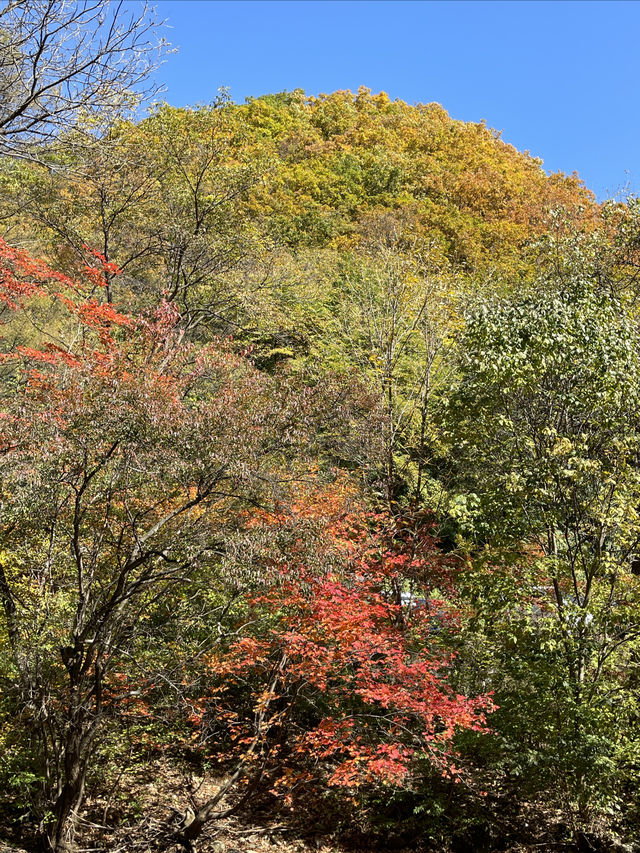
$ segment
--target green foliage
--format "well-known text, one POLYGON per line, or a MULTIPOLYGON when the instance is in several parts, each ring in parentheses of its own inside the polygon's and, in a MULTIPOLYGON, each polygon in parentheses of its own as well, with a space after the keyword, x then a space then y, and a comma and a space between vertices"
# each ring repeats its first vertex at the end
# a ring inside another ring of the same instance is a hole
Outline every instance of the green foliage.
MULTIPOLYGON (((458 448, 468 466, 470 490, 479 495, 480 511, 487 535, 519 539, 525 532, 544 540, 549 530, 563 525, 570 502, 580 514, 581 536, 606 530, 606 551, 628 549, 638 535, 633 507, 638 486, 635 461, 638 450, 638 354, 636 329, 619 302, 585 282, 575 282, 556 294, 541 290, 526 297, 502 302, 489 302, 468 319, 460 352, 461 382, 448 405, 458 448)), ((541 541, 541 547, 548 551, 548 543, 541 541)))
POLYGON ((555 292, 540 288, 530 294, 484 305, 469 317, 460 345, 458 386, 446 405, 446 422, 454 443, 459 495, 451 503, 469 538, 484 544, 486 553, 471 583, 476 616, 469 637, 480 643, 482 669, 496 687, 497 704, 496 727, 504 739, 504 766, 533 790, 541 790, 555 778, 557 795, 584 817, 597 808, 621 808, 626 771, 634 766, 639 745, 633 723, 637 714, 635 663, 640 623, 640 586, 631 566, 639 545, 638 506, 640 502, 638 332, 623 303, 585 280, 573 280, 555 292), (505 548, 515 549, 519 563, 506 562, 505 548))

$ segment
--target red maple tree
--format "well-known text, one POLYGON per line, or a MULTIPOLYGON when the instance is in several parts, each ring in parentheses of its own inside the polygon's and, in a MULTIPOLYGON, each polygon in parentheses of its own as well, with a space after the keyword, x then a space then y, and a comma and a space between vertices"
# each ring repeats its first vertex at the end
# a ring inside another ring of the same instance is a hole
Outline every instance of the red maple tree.
POLYGON ((288 518, 263 514, 253 523, 277 526, 306 520, 315 515, 325 532, 321 551, 329 568, 322 568, 322 558, 311 569, 300 562, 309 546, 294 532, 288 561, 270 565, 271 578, 265 591, 254 597, 244 620, 246 627, 225 652, 211 655, 207 661, 209 690, 192 700, 190 718, 194 730, 193 741, 204 755, 233 768, 215 796, 198 808, 183 836, 193 842, 207 821, 237 808, 259 781, 268 780, 272 791, 290 802, 300 786, 336 786, 352 790, 371 785, 412 786, 425 760, 444 775, 457 776, 454 736, 461 729, 483 730, 493 706, 489 695, 466 697, 455 693, 446 682, 452 656, 442 641, 445 633, 456 629, 456 612, 452 602, 456 568, 437 549, 430 524, 423 514, 402 520, 359 510, 344 511, 340 486, 296 504, 288 518), (224 796, 241 780, 244 793, 225 809, 216 812, 224 796))

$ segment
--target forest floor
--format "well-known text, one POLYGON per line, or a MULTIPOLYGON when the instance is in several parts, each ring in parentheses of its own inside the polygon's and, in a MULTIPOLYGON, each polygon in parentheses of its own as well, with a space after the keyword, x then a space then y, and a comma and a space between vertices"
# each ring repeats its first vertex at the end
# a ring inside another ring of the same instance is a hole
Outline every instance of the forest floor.
MULTIPOLYGON (((608 834, 577 833, 572 841, 557 834, 561 815, 554 814, 543 815, 538 807, 512 809, 505 800, 498 835, 461 837, 448 843, 413 835, 410 841, 391 843, 369 836, 364 832, 345 832, 345 822, 340 826, 339 816, 326 814, 326 804, 319 801, 305 804, 302 808, 273 810, 273 801, 257 798, 246 804, 242 812, 208 824, 197 844, 197 853, 387 853, 532 853, 640 853, 640 845, 628 844, 608 834)), ((202 778, 178 768, 163 758, 130 768, 114 768, 110 794, 107 788, 102 796, 88 799, 79 822, 77 853, 182 853, 182 848, 169 840, 193 799, 201 803, 214 794, 221 780, 213 778, 202 778)), ((0 853, 37 853, 27 840, 31 834, 25 826, 24 837, 18 827, 7 825, 0 814, 0 853)), ((493 817, 487 813, 487 826, 491 828, 493 817)), ((398 828, 402 825, 402 815, 397 815, 398 828)), ((491 813, 497 814, 495 802, 491 813)))

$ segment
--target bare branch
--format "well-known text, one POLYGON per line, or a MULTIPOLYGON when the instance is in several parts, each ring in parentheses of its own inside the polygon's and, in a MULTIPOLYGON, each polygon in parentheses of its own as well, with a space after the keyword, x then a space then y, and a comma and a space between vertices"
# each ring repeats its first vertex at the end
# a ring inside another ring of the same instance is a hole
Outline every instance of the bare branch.
POLYGON ((24 0, 21 2, 5 2, 0 9, 0 153, 21 158, 37 159, 60 135, 82 125, 96 128, 133 109, 140 101, 158 93, 159 87, 150 81, 150 74, 160 63, 168 45, 158 34, 162 23, 145 1, 133 10, 119 0, 24 0))

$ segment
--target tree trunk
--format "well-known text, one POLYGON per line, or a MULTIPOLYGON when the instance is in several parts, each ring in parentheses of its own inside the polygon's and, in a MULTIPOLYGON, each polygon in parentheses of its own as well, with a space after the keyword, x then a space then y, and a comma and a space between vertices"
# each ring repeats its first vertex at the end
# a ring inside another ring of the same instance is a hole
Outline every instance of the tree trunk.
POLYGON ((84 799, 86 776, 96 736, 102 719, 100 695, 102 671, 95 665, 93 685, 83 697, 80 689, 86 679, 82 671, 86 660, 79 650, 74 655, 70 655, 71 649, 62 649, 62 656, 69 672, 71 701, 67 710, 65 732, 60 744, 63 760, 57 782, 57 795, 52 805, 52 818, 47 827, 48 845, 52 853, 66 853, 74 849, 79 810, 84 799))
POLYGON ((77 826, 78 813, 84 798, 86 775, 91 746, 87 741, 88 732, 76 732, 70 734, 65 747, 64 774, 60 791, 53 806, 53 819, 48 828, 48 842, 51 853, 66 853, 75 849, 75 838, 77 826))

